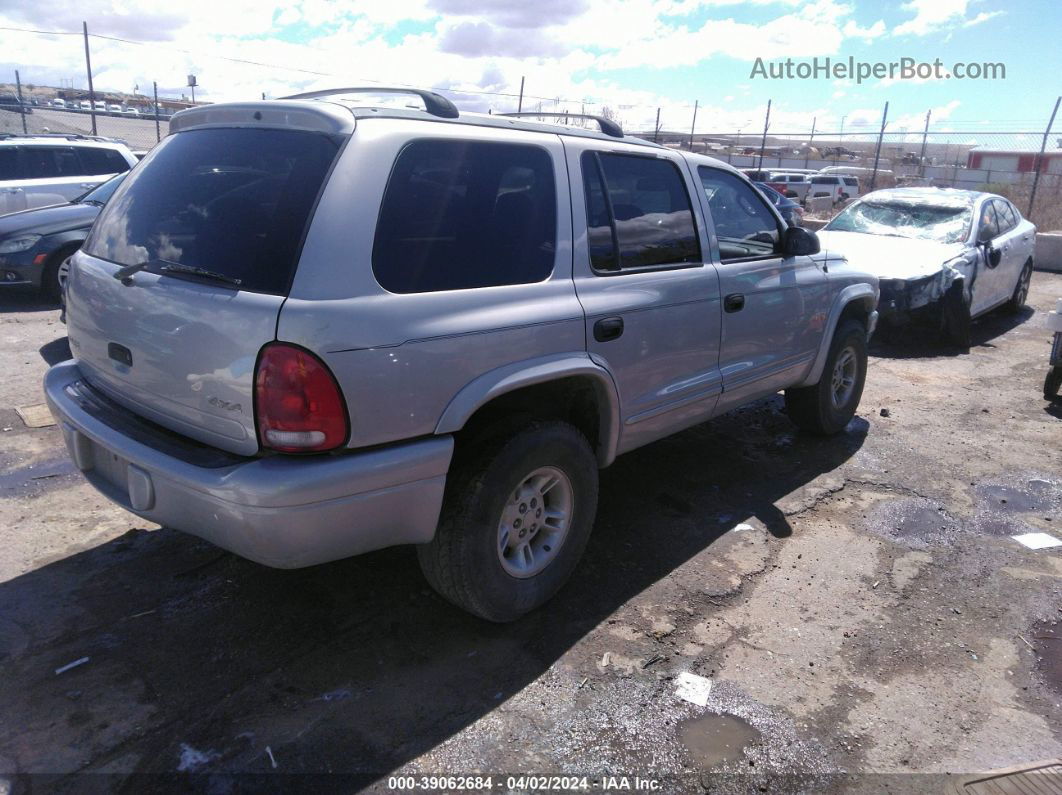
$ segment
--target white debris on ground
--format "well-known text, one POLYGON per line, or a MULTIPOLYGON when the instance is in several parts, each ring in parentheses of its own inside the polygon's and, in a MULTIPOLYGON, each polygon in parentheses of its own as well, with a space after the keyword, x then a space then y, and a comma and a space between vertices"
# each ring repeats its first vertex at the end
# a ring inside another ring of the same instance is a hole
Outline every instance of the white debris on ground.
POLYGON ((1045 532, 1034 532, 1011 536, 1013 540, 1017 541, 1030 549, 1036 550, 1055 547, 1062 546, 1062 541, 1045 532))
POLYGON ((677 679, 678 686, 676 692, 677 696, 698 706, 706 707, 712 686, 712 680, 687 672, 681 672, 677 679))

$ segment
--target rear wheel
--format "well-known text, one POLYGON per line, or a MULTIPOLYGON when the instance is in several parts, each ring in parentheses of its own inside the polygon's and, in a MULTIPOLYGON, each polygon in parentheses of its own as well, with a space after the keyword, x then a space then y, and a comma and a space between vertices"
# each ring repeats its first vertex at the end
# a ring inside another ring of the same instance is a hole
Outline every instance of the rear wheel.
POLYGON ((860 401, 865 381, 867 358, 865 325, 856 320, 847 320, 835 332, 821 378, 814 386, 787 389, 785 393, 786 408, 791 420, 802 429, 820 435, 833 435, 843 430, 852 419, 860 401))
POLYGON ((513 621, 549 600, 567 581, 585 549, 596 511, 598 487, 597 461, 585 437, 571 425, 557 421, 536 421, 504 437, 473 444, 459 455, 449 475, 442 516, 434 540, 418 548, 419 564, 430 585, 449 601, 475 615, 493 622, 513 621))
POLYGON ((1020 274, 1011 298, 1007 304, 1007 310, 1012 313, 1017 313, 1021 312, 1025 305, 1027 300, 1030 287, 1033 269, 1032 262, 1027 260, 1020 274))
POLYGON ((1045 400, 1053 400, 1058 397, 1060 388, 1062 388, 1062 366, 1053 366, 1048 372, 1044 382, 1043 391, 1045 400))

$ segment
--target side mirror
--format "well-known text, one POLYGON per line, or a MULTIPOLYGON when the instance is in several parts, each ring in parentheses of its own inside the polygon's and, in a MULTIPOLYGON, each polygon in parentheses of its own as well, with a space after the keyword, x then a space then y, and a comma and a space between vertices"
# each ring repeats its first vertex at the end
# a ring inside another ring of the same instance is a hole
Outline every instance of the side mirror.
POLYGON ((987 258, 989 267, 994 268, 1000 264, 1002 251, 999 248, 989 247, 987 251, 987 258))
POLYGON ((812 255, 820 252, 820 243, 816 233, 802 227, 790 226, 785 231, 783 246, 783 256, 788 257, 812 255))

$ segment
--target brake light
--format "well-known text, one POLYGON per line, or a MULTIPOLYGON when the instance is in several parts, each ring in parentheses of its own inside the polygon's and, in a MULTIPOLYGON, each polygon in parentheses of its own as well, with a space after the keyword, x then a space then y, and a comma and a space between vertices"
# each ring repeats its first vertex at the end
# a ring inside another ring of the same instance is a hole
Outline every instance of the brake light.
POLYGON ((263 348, 257 367, 255 403, 260 440, 263 447, 282 452, 320 452, 333 449, 345 443, 349 433, 349 424, 344 401, 335 379, 324 363, 310 352, 293 345, 282 343, 270 343, 263 348))

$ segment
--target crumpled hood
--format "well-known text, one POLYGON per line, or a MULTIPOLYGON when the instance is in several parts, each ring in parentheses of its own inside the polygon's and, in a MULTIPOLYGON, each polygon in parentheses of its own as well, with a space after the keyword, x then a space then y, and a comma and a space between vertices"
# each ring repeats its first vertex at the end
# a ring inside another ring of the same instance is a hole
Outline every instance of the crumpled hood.
POLYGON ((852 232, 823 230, 817 233, 823 251, 843 254, 853 266, 873 274, 882 279, 909 279, 925 277, 940 271, 944 263, 962 254, 967 247, 962 243, 943 243, 934 241, 852 232))

